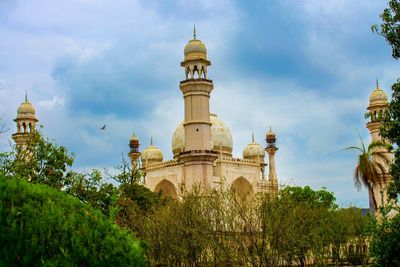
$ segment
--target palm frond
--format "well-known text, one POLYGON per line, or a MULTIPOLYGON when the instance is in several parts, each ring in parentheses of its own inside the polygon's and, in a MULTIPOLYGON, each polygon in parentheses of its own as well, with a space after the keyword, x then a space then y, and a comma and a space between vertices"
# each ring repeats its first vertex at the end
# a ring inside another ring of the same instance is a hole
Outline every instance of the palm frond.
POLYGON ((360 167, 361 166, 357 165, 354 171, 354 183, 357 190, 360 190, 361 188, 361 184, 362 184, 361 180, 362 180, 360 173, 360 167))
POLYGON ((355 146, 349 146, 351 147, 347 147, 342 150, 342 151, 347 150, 357 150, 361 152, 365 152, 360 148, 355 146))

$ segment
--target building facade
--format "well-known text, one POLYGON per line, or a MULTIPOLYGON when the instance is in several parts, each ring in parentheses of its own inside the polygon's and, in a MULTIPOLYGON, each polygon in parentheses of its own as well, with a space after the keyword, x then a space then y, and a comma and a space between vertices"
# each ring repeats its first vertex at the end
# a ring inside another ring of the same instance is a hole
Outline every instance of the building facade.
POLYGON ((196 37, 195 31, 193 37, 184 48, 184 60, 180 63, 184 70, 185 79, 181 81, 179 85, 184 101, 184 119, 177 127, 172 137, 172 145, 173 159, 165 160, 161 151, 151 143, 149 147, 139 153, 139 139, 134 135, 130 140, 130 150, 129 155, 131 159, 133 168, 137 168, 141 161, 141 169, 145 178, 145 186, 154 191, 161 191, 166 195, 176 198, 185 190, 190 190, 195 186, 200 186, 207 189, 212 189, 222 185, 226 186, 238 192, 251 196, 256 192, 262 191, 276 194, 278 190, 278 179, 275 167, 275 154, 277 150, 275 133, 270 129, 266 134, 266 144, 265 148, 254 140, 254 134, 251 141, 243 150, 243 158, 236 158, 232 157, 233 143, 230 129, 216 114, 210 113, 210 97, 214 88, 213 81, 206 76, 211 63, 207 56, 206 46, 196 37), (268 164, 270 172, 266 175, 265 168, 268 164), (266 151, 269 155, 267 164, 265 157, 266 151))

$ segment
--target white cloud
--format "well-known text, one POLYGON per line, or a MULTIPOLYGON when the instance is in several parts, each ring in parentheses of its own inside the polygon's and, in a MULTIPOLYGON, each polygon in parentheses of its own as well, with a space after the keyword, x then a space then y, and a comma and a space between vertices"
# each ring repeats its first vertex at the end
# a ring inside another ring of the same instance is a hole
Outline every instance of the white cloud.
POLYGON ((38 102, 38 106, 43 108, 44 110, 51 111, 55 109, 56 108, 62 108, 64 105, 64 98, 60 96, 56 95, 51 99, 49 100, 42 100, 38 102))

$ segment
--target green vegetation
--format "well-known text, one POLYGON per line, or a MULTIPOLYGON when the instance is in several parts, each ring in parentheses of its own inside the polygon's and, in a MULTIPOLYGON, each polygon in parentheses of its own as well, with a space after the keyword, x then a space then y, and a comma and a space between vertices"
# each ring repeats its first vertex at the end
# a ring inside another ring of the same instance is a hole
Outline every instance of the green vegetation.
POLYGON ((12 177, 16 179, 26 179, 31 182, 45 184, 55 188, 61 189, 71 173, 67 172, 67 168, 72 166, 74 158, 74 154, 69 154, 66 148, 56 144, 50 140, 44 138, 40 132, 30 135, 26 145, 19 148, 14 145, 11 151, 0 153, 0 173, 7 177, 12 177))
POLYGON ((120 229, 99 212, 75 198, 44 185, 34 185, 21 180, 4 178, 1 174, 0 179, 1 204, 0 209, 0 224, 2 228, 0 235, 0 266, 37 266, 41 265, 54 266, 145 266, 143 252, 139 245, 128 232, 120 229))
POLYGON ((338 209, 333 194, 323 189, 315 191, 308 187, 286 187, 274 198, 264 194, 259 194, 251 199, 241 197, 226 188, 214 191, 206 198, 200 189, 185 194, 180 202, 172 201, 159 208, 150 216, 146 218, 143 233, 138 234, 148 243, 147 256, 151 265, 204 265, 271 266, 295 264, 303 265, 312 264, 324 265, 330 263, 348 262, 361 264, 367 261, 368 255, 362 250, 355 250, 350 254, 347 249, 350 244, 355 248, 365 247, 368 236, 365 231, 369 225, 371 218, 367 216, 362 216, 360 210, 355 208, 343 209, 338 209))
MULTIPOLYGON (((400 144, 400 79, 392 85, 392 98, 386 113, 383 117, 383 124, 381 131, 382 136, 394 144, 396 148, 394 152, 394 161, 391 167, 391 174, 393 181, 390 191, 390 197, 396 199, 400 194, 400 150, 398 149, 400 144)), ((388 3, 388 8, 385 9, 381 15, 382 22, 380 26, 374 25, 372 26, 372 30, 385 38, 392 48, 392 55, 396 60, 400 58, 400 2, 397 0, 390 0, 388 3)))
MULTIPOLYGON (((392 143, 395 147, 394 154, 394 159, 390 169, 390 174, 393 180, 389 188, 389 197, 394 201, 382 210, 382 219, 376 224, 371 245, 371 253, 377 266, 400 266, 400 211, 398 206, 392 204, 398 203, 400 192, 400 152, 399 148, 400 144, 400 78, 392 86, 392 97, 388 108, 383 117, 383 124, 381 130, 381 135, 392 143)), ((382 22, 380 26, 373 25, 372 30, 384 37, 392 49, 392 57, 397 60, 400 58, 400 1, 396 0, 388 0, 388 6, 381 15, 382 22)))
POLYGON ((371 243, 371 253, 374 257, 374 261, 377 266, 400 266, 400 217, 398 213, 394 218, 383 217, 381 221, 377 224, 373 234, 373 240, 371 243))

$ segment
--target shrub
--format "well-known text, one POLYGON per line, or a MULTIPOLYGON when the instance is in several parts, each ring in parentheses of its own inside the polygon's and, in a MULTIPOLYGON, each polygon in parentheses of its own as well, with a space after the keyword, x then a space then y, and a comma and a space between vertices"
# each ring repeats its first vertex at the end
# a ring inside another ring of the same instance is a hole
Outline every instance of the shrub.
POLYGON ((2 228, 0 234, 0 266, 89 266, 145 266, 144 254, 138 242, 134 240, 130 234, 105 218, 103 214, 73 197, 44 185, 31 184, 21 180, 7 179, 0 175, 0 224, 2 228))

